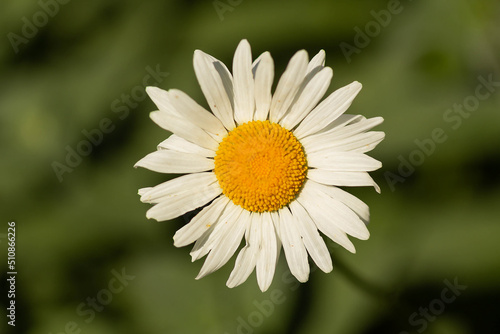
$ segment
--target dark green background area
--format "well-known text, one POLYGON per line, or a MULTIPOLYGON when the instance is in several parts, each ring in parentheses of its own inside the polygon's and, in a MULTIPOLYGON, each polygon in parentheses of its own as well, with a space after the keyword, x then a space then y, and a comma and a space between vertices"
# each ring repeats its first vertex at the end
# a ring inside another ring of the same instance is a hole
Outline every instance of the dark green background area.
POLYGON ((7 306, 6 222, 15 220, 17 241, 16 328, 8 327, 4 312, 0 312, 2 333, 62 333, 115 333, 376 333, 500 333, 499 311, 500 287, 500 176, 500 70, 500 2, 493 0, 401 1, 395 13, 387 16, 391 1, 289 1, 219 0, 228 7, 218 12, 212 1, 89 1, 73 0, 54 8, 54 1, 3 1, 0 17, 0 172, 1 310, 7 306), (364 86, 348 113, 385 117, 385 122, 376 129, 386 132, 386 138, 370 155, 383 162, 383 168, 372 174, 383 190, 380 196, 371 188, 349 189, 371 207, 370 240, 354 242, 358 253, 354 255, 329 242, 335 268, 330 275, 314 270, 308 283, 299 285, 291 278, 282 253, 271 289, 261 294, 253 274, 243 286, 230 290, 224 285, 234 264, 234 258, 219 271, 199 281, 194 280, 203 262, 190 263, 189 248, 175 248, 171 237, 191 216, 160 223, 145 218, 149 206, 138 201, 137 188, 155 185, 170 177, 132 166, 169 135, 147 117, 156 106, 143 94, 143 79, 154 69, 169 73, 153 84, 165 89, 179 88, 206 107, 192 67, 193 50, 200 49, 225 62, 230 69, 234 51, 241 38, 248 38, 255 56, 270 50, 276 65, 275 83, 295 51, 305 48, 311 57, 323 48, 335 75, 328 93, 357 79, 364 86), (68 150, 85 150, 86 133, 93 133, 96 144, 59 179, 53 167, 67 164, 68 150), (489 78, 498 86, 478 89, 484 99, 474 97, 479 85, 489 78), (86 303, 94 298, 106 301, 94 311, 86 303), (130 280, 116 281, 116 275, 124 271, 130 280), (453 293, 448 286, 455 282, 461 287, 453 293), (455 112, 465 103, 471 111, 455 112), (35 21, 41 26, 31 30, 27 26, 35 21))

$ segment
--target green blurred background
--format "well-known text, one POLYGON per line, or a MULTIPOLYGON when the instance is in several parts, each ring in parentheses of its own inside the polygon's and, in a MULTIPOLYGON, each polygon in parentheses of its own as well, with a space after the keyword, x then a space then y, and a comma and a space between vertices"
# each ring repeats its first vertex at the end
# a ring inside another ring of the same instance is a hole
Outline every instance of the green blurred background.
POLYGON ((2 1, 0 28, 3 37, 0 49, 0 145, 1 249, 2 310, 7 307, 6 222, 15 220, 17 244, 16 327, 8 326, 3 311, 0 329, 3 333, 246 333, 500 333, 500 265, 500 130, 500 56, 500 4, 497 0, 400 1, 277 1, 235 0, 207 1, 95 1, 7 1, 2 1), (143 81, 150 72, 161 71, 148 84, 184 90, 202 105, 206 105, 192 68, 193 50, 200 49, 231 65, 234 49, 243 37, 251 42, 254 57, 269 50, 276 62, 276 80, 295 51, 305 48, 311 56, 325 48, 326 64, 335 70, 330 92, 357 79, 365 86, 348 112, 386 118, 378 129, 386 132, 386 139, 370 154, 383 162, 384 168, 372 174, 383 190, 381 196, 368 188, 349 190, 371 206, 370 240, 355 242, 356 256, 329 243, 335 267, 330 275, 314 270, 307 284, 298 285, 290 276, 282 253, 271 289, 262 294, 258 289, 254 273, 243 286, 231 290, 224 286, 235 258, 217 272, 199 281, 193 280, 203 262, 190 263, 189 248, 174 248, 172 236, 193 214, 168 222, 149 221, 144 217, 149 205, 140 203, 136 189, 162 183, 168 176, 132 167, 135 163, 168 136, 147 117, 156 106, 143 94, 143 81), (66 161, 69 150, 79 150, 86 153, 79 159, 66 161), (87 133, 97 144, 87 144, 87 133), (453 293, 448 285, 459 284, 453 293))

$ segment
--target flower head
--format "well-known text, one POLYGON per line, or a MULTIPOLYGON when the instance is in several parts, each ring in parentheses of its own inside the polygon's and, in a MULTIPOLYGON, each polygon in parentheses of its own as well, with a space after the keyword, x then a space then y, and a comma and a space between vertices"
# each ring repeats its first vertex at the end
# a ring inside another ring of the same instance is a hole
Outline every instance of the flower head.
POLYGON ((173 134, 158 146, 158 150, 141 159, 136 165, 158 172, 186 174, 153 187, 140 189, 141 201, 155 205, 147 213, 147 217, 162 221, 172 219, 200 207, 201 211, 174 235, 174 245, 180 247, 195 243, 191 255, 193 261, 207 255, 197 279, 217 270, 231 258, 244 238, 246 243, 239 252, 226 286, 233 287, 244 282, 255 268, 260 290, 265 291, 270 286, 282 245, 292 274, 301 282, 307 281, 309 274, 308 254, 323 272, 332 271, 332 261, 321 233, 353 253, 355 249, 347 235, 364 240, 370 238, 366 224, 370 218, 368 206, 338 186, 374 186, 379 193, 379 188, 367 172, 381 168, 381 163, 365 154, 376 146, 384 137, 384 132, 368 131, 383 121, 381 117, 367 119, 363 116, 344 114, 361 88, 361 83, 354 82, 337 90, 320 102, 328 87, 333 74, 331 68, 324 66, 325 52, 321 51, 309 61, 306 51, 299 51, 292 57, 273 94, 271 90, 274 76, 274 63, 269 53, 265 52, 253 62, 249 43, 242 39, 234 55, 232 74, 222 62, 198 50, 194 53, 194 70, 211 111, 207 111, 183 92, 173 89, 166 91, 150 86, 146 91, 160 110, 150 113, 153 121, 173 134))

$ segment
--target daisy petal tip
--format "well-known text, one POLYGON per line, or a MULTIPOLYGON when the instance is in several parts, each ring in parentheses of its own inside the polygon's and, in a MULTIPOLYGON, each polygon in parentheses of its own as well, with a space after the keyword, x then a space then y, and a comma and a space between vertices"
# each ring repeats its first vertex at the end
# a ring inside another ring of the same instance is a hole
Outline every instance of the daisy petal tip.
POLYGON ((196 72, 197 66, 198 65, 200 65, 202 61, 202 59, 205 55, 205 53, 198 49, 194 51, 193 58, 193 62, 195 70, 196 72))
POLYGON ((153 111, 149 113, 150 120, 151 118, 154 122, 156 116, 158 115, 159 111, 160 110, 155 110, 157 111, 153 111))
POLYGON ((155 103, 155 104, 160 101, 167 99, 168 99, 167 95, 165 94, 168 93, 164 90, 158 87, 153 86, 150 86, 146 87, 146 92, 155 103))
POLYGON ((326 57, 326 53, 324 49, 320 49, 316 55, 314 56, 321 59, 324 59, 326 57))
POLYGON ((148 160, 148 156, 145 157, 136 162, 134 166, 132 167, 137 168, 148 168, 145 165, 146 160, 148 160))
POLYGON ((268 290, 272 282, 272 278, 270 279, 259 279, 259 276, 257 276, 257 280, 258 286, 262 293, 268 290))
POLYGON ((239 43, 237 48, 243 47, 248 48, 250 48, 250 44, 247 39, 242 39, 239 43))
POLYGON ((146 218, 149 220, 154 220, 158 222, 159 222, 161 221, 156 218, 150 215, 146 214, 146 218))
MULTIPOLYGON (((174 236, 173 243, 174 247, 179 248, 185 246, 181 244, 180 243, 174 236)), ((193 260, 192 262, 194 262, 193 260)))
POLYGON ((325 273, 329 273, 333 271, 333 264, 330 263, 327 267, 321 268, 321 270, 325 273))
POLYGON ((158 87, 154 86, 147 86, 145 89, 148 94, 149 95, 155 92, 155 90, 159 89, 158 87))
POLYGON ((299 275, 294 275, 299 282, 301 283, 305 283, 307 282, 309 278, 309 274, 303 274, 299 275))
POLYGON ((330 67, 325 67, 320 71, 324 71, 325 73, 325 75, 326 79, 331 80, 333 76, 333 69, 330 67))
POLYGON ((363 233, 361 236, 357 237, 359 240, 368 240, 370 237, 370 233, 367 229, 366 233, 363 233))
POLYGON ((142 159, 140 160, 134 164, 133 168, 136 168, 143 167, 141 164, 141 162, 144 160, 142 159))
POLYGON ((244 282, 238 283, 237 282, 237 281, 232 278, 234 277, 229 277, 226 283, 226 286, 231 289, 236 287, 240 285, 242 283, 244 282))
POLYGON ((151 196, 141 196, 140 201, 143 203, 149 203, 151 199, 151 196))
POLYGON ((210 56, 206 53, 198 49, 194 51, 194 55, 193 57, 195 62, 200 60, 210 58, 210 56))
POLYGON ((211 273, 209 272, 207 272, 203 267, 195 278, 195 280, 199 280, 208 275, 209 274, 211 273))
POLYGON ((303 58, 305 58, 307 62, 309 58, 308 52, 304 49, 297 51, 295 55, 294 54, 294 58, 295 56, 303 58))
POLYGON ((261 58, 262 59, 266 59, 267 61, 271 60, 272 62, 272 57, 270 52, 268 51, 266 51, 262 53, 261 58))
POLYGON ((265 292, 269 289, 270 284, 268 285, 260 285, 259 283, 259 289, 262 290, 260 291, 264 293, 265 292))

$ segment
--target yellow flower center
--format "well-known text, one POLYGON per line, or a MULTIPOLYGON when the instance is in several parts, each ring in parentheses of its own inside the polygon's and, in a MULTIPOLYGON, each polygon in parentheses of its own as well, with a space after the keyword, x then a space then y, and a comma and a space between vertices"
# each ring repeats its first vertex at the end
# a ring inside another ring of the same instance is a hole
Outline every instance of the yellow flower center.
POLYGON ((279 125, 268 121, 252 121, 243 124, 230 131, 220 144, 215 157, 215 174, 224 194, 236 204, 249 211, 257 212, 272 211, 278 210, 292 201, 299 191, 305 179, 307 168, 307 164, 305 154, 300 143, 292 133, 279 125))

